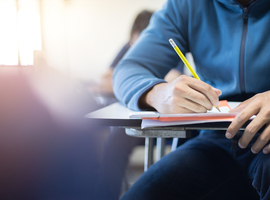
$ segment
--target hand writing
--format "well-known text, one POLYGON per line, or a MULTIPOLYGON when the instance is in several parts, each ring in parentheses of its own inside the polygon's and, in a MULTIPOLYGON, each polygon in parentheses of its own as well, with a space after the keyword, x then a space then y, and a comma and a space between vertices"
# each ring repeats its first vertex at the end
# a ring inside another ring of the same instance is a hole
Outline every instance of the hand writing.
POLYGON ((218 97, 221 93, 221 91, 214 88, 209 85, 208 84, 194 78, 184 75, 182 75, 173 81, 168 83, 162 83, 155 86, 146 94, 145 98, 145 102, 152 107, 154 107, 158 112, 171 114, 172 113, 184 113, 201 112, 205 112, 212 109, 213 105, 217 106, 219 101, 218 97))

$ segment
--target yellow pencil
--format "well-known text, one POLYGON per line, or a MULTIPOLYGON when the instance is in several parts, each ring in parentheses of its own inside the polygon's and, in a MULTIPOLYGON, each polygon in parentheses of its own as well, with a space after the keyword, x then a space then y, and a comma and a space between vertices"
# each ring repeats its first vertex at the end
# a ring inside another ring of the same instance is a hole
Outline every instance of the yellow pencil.
MULTIPOLYGON (((199 80, 200 80, 199 76, 198 76, 189 63, 183 54, 173 40, 174 39, 169 39, 169 41, 172 46, 181 59, 187 67, 193 76, 195 78, 199 80)), ((221 112, 218 106, 213 106, 220 112, 221 112)))

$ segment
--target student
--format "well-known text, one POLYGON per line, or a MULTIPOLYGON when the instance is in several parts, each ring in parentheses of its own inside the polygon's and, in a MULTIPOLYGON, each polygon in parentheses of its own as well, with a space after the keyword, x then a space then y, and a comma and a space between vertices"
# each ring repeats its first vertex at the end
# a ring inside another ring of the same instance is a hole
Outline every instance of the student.
POLYGON ((110 66, 106 71, 101 78, 101 79, 94 88, 96 91, 104 95, 114 95, 112 85, 112 76, 114 68, 137 39, 142 31, 146 28, 153 13, 152 11, 144 10, 143 9, 136 17, 133 23, 130 34, 130 38, 129 40, 123 47, 117 55, 110 66))
POLYGON ((270 0, 212 0, 168 0, 160 11, 154 13, 149 26, 132 49, 116 68, 114 75, 114 90, 117 98, 131 109, 138 110, 145 110, 154 109, 162 113, 182 113, 205 112, 218 104, 218 99, 245 101, 232 111, 239 113, 226 131, 218 131, 202 130, 199 136, 189 140, 175 151, 164 157, 150 168, 126 193, 122 199, 245 199, 270 199, 270 147, 269 143, 270 135, 270 108, 269 104, 270 94, 270 86, 269 82, 270 72, 270 58, 268 54, 270 47, 269 27, 270 19, 270 0), (184 75, 169 83, 163 80, 165 75, 180 59, 172 48, 168 41, 172 37, 183 53, 191 52, 201 81, 184 75), (253 114, 258 116, 246 127, 245 131, 238 130, 253 114))

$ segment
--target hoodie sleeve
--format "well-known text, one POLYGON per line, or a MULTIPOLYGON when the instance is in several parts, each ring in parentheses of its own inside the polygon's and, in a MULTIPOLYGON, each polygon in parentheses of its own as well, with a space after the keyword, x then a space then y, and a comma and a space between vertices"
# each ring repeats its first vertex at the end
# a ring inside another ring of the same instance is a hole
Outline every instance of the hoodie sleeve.
POLYGON ((131 109, 136 110, 141 110, 138 104, 140 98, 143 94, 151 89, 155 85, 164 82, 164 78, 167 73, 179 63, 179 58, 169 43, 169 39, 172 38, 184 54, 188 51, 188 47, 187 43, 188 39, 187 34, 188 24, 187 20, 188 12, 187 5, 184 5, 186 1, 184 0, 168 0, 162 8, 162 9, 154 13, 147 28, 142 32, 139 38, 126 54, 116 67, 114 72, 113 81, 113 87, 115 95, 119 101, 126 105, 131 109))

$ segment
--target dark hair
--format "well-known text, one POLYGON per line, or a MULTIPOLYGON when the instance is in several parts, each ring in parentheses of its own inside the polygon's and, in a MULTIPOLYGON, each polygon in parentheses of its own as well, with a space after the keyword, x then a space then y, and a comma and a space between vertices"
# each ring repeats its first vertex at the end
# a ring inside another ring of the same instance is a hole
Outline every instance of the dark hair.
POLYGON ((150 19, 153 13, 152 11, 144 10, 140 12, 135 19, 131 30, 131 38, 133 34, 137 32, 138 33, 140 33, 148 26, 149 22, 150 19))

